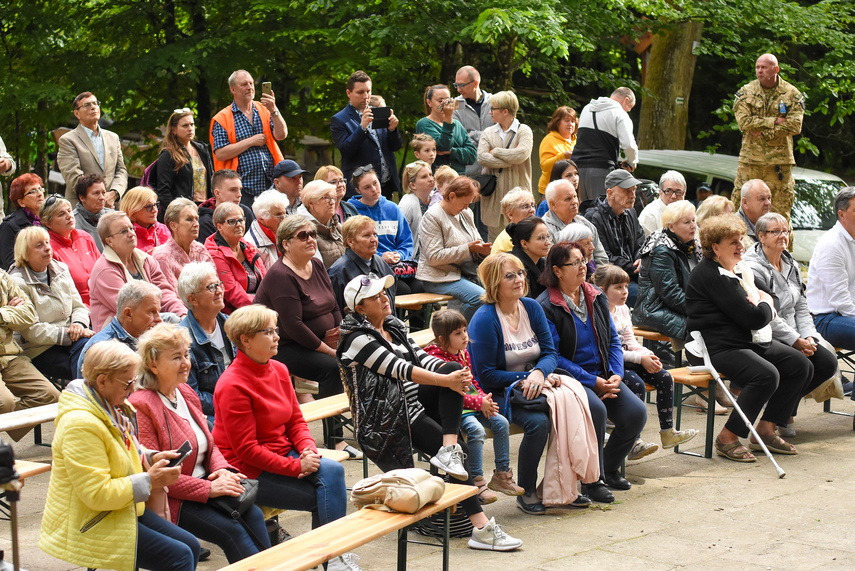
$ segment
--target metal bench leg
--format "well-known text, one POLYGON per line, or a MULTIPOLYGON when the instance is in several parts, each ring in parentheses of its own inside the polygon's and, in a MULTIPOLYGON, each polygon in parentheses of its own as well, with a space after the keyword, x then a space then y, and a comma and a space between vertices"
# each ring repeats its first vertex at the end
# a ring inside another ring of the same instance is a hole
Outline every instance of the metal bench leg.
POLYGON ((714 433, 715 427, 715 407, 717 400, 716 394, 718 383, 714 381, 709 384, 709 394, 710 396, 707 407, 707 421, 706 432, 705 453, 704 457, 709 459, 712 458, 714 433))
POLYGON ((42 439, 41 426, 40 424, 34 427, 34 443, 37 445, 43 445, 42 439))
POLYGON ((407 563, 407 538, 408 528, 406 527, 398 531, 398 556, 397 571, 406 571, 407 563))
POLYGON ((450 549, 450 508, 446 508, 444 511, 443 542, 443 571, 449 571, 450 549))

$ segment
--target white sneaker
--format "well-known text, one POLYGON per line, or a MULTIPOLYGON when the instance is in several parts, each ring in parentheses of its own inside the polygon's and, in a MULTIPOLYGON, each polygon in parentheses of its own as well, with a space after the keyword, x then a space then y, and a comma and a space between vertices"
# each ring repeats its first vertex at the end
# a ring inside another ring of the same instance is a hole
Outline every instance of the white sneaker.
POLYGON ((638 439, 627 456, 627 460, 631 461, 640 459, 659 450, 659 446, 653 443, 644 442, 642 439, 638 439))
POLYGON ((496 521, 493 517, 482 529, 474 528, 471 537, 468 542, 468 546, 473 549, 482 550, 505 551, 511 551, 519 548, 523 544, 522 540, 509 536, 496 521))
POLYGON ((468 479, 468 474, 463 465, 463 454, 462 449, 459 444, 452 445, 441 447, 435 456, 430 459, 431 464, 456 479, 464 481, 468 479))
POLYGON ((357 565, 355 561, 359 559, 359 556, 352 553, 346 553, 327 562, 327 571, 363 571, 362 568, 357 565))

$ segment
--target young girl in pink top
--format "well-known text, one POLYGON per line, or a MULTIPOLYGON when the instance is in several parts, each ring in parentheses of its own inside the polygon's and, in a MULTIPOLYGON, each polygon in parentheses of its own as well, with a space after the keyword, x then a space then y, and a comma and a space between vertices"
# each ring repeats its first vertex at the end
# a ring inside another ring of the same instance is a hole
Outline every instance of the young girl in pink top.
MULTIPOLYGON (((609 303, 611 315, 622 344, 624 352, 625 373, 624 382, 643 402, 646 392, 645 383, 651 385, 657 391, 657 408, 660 426, 660 436, 663 448, 667 449, 684 443, 695 437, 699 432, 693 428, 677 432, 673 426, 673 380, 670 374, 662 368, 661 361, 653 352, 639 344, 633 331, 630 311, 626 304, 628 294, 629 276, 623 269, 615 265, 607 264, 597 268, 593 278, 594 284, 605 292, 609 303)), ((652 443, 646 443, 639 439, 631 451, 627 458, 634 461, 653 452, 659 447, 652 443)))
MULTIPOLYGON (((469 450, 470 471, 475 484, 479 489, 479 500, 484 504, 495 502, 498 498, 491 490, 514 496, 522 495, 525 491, 515 483, 510 466, 509 421, 499 413, 499 407, 493 400, 491 394, 485 394, 473 376, 469 394, 464 395, 464 408, 460 428, 466 433, 469 450), (488 485, 483 475, 483 446, 486 435, 484 427, 489 427, 493 434, 493 442, 496 468, 488 485)), ((425 352, 448 362, 456 362, 467 368, 471 368, 470 358, 467 348, 468 344, 467 321, 460 312, 453 310, 442 310, 433 314, 431 326, 436 342, 426 347, 425 352)))

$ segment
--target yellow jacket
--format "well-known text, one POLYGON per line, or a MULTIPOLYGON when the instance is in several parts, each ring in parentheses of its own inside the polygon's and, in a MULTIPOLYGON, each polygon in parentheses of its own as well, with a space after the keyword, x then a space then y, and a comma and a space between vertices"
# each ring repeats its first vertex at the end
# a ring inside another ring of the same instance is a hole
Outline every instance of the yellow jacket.
POLYGON ((50 555, 81 567, 134 571, 137 537, 137 517, 144 512, 144 503, 135 503, 135 499, 144 500, 140 492, 149 476, 144 474, 136 444, 133 440, 127 446, 125 438, 106 411, 90 399, 82 381, 73 381, 61 395, 52 450, 53 463, 38 547, 50 555), (109 514, 85 531, 80 530, 102 513, 109 510, 109 514), (136 499, 134 488, 135 481, 137 485, 136 499))
POLYGON ((541 142, 539 149, 539 159, 542 172, 538 185, 538 189, 541 194, 545 194, 546 187, 550 180, 550 174, 556 162, 565 158, 564 152, 572 152, 575 146, 575 140, 571 141, 566 140, 557 131, 549 131, 541 142))

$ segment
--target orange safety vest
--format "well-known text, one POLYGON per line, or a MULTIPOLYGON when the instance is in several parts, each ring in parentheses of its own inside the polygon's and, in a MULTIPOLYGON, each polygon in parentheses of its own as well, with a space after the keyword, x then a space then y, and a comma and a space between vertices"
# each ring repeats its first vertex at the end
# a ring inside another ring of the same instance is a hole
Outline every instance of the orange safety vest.
MULTIPOLYGON (((270 112, 262 105, 258 102, 252 101, 259 114, 268 149, 272 155, 274 160, 274 165, 283 160, 284 156, 274 138, 270 126, 270 112)), ((219 111, 212 120, 209 132, 209 137, 212 150, 214 149, 213 130, 213 126, 215 122, 220 124, 227 132, 229 143, 232 144, 237 143, 234 116, 230 105, 219 111)), ((239 155, 232 158, 226 161, 221 161, 216 158, 215 150, 212 155, 215 172, 224 169, 229 169, 237 171, 239 158, 239 155)))

